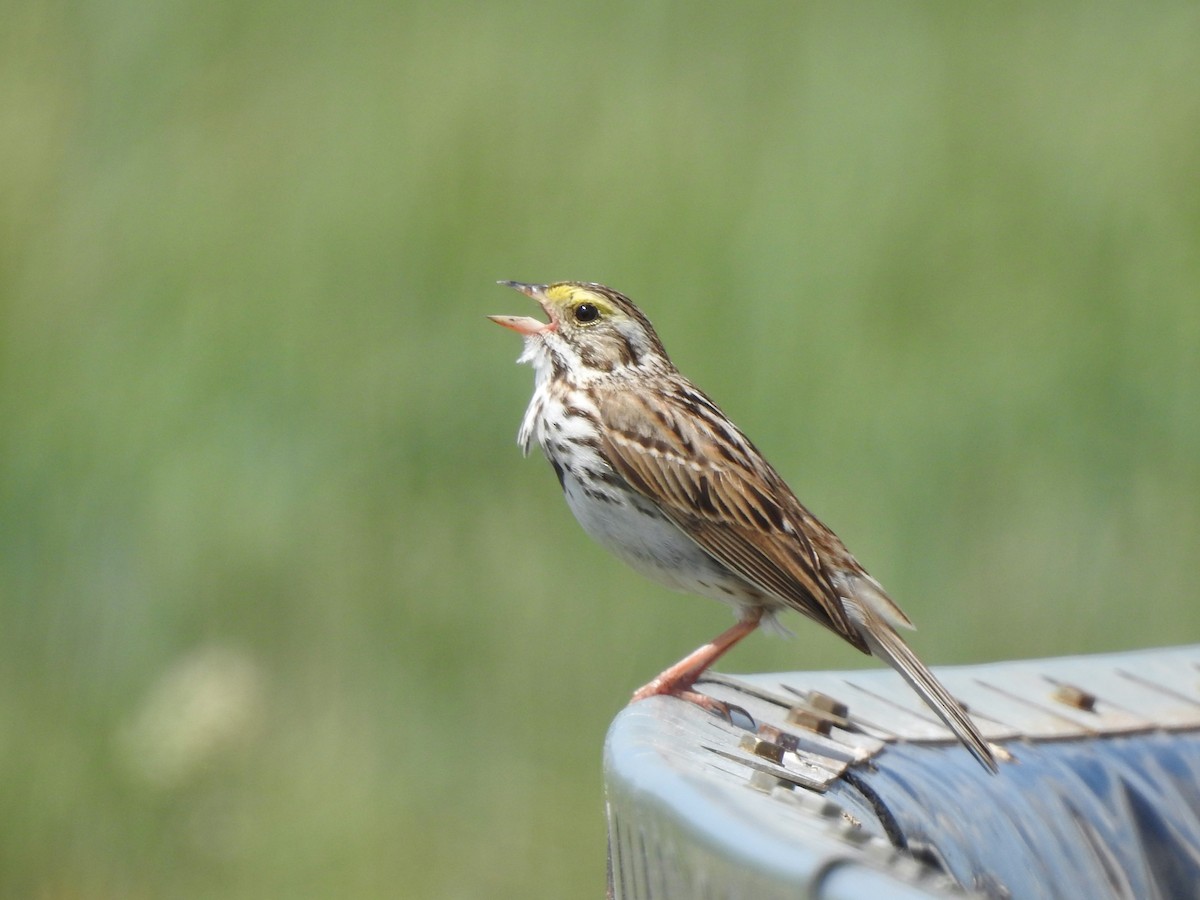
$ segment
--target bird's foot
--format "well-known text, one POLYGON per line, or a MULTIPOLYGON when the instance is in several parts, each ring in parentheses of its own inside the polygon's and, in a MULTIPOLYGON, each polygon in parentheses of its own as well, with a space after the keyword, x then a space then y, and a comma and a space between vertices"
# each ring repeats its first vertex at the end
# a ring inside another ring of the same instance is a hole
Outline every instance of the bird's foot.
POLYGON ((659 684, 660 679, 656 679, 635 692, 631 699, 630 704, 655 696, 671 696, 692 704, 733 724, 753 728, 754 719, 747 711, 740 707, 690 689, 690 686, 675 685, 673 689, 670 685, 659 684))
POLYGON ((660 674, 633 694, 631 703, 653 696, 662 695, 678 696, 711 710, 720 702, 691 690, 697 680, 711 666, 733 646, 756 628, 763 614, 762 609, 751 609, 746 612, 746 616, 709 643, 702 646, 660 674))

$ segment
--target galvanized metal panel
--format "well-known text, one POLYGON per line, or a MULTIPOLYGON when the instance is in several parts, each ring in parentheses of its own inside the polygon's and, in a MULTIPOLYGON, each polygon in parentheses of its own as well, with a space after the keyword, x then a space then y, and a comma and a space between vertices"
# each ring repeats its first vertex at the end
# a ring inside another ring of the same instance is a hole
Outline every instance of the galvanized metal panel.
POLYGON ((716 676, 701 689, 744 710, 727 723, 689 704, 660 697, 631 706, 615 720, 605 750, 614 897, 834 897, 945 896, 966 890, 989 896, 1173 897, 1194 895, 1200 882, 1200 646, 1106 656, 1028 661, 938 670, 952 692, 967 702, 987 738, 1001 745, 1000 775, 988 776, 891 671, 716 676))

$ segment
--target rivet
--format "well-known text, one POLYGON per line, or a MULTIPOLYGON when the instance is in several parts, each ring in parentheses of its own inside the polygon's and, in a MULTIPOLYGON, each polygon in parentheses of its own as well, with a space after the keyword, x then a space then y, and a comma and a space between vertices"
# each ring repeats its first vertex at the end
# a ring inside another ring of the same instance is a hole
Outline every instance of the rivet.
POLYGON ((824 693, 814 690, 809 690, 807 697, 807 704, 815 709, 829 713, 839 718, 845 719, 848 714, 848 705, 824 693))
POLYGON ((1068 706, 1084 711, 1090 712, 1094 711, 1097 698, 1094 694, 1072 685, 1060 684, 1055 689, 1052 695, 1054 699, 1068 706))
POLYGON ((771 793, 777 788, 786 783, 769 772, 758 769, 753 769, 748 780, 749 786, 764 793, 771 793))
POLYGON ((777 764, 782 764, 784 753, 783 747, 771 741, 763 739, 754 735, 744 734, 738 744, 741 749, 777 764))
POLYGON ((800 744, 798 736, 782 730, 775 726, 763 723, 758 727, 758 736, 767 741, 777 744, 786 752, 795 752, 800 744))
POLYGON ((832 723, 827 719, 803 707, 798 706, 790 708, 785 719, 788 723, 822 735, 830 735, 832 728, 832 723))

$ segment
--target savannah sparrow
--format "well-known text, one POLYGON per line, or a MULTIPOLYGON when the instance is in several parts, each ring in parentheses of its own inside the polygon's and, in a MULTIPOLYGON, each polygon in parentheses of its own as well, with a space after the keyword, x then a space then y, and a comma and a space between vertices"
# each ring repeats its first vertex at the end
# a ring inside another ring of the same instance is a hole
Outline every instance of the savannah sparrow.
POLYGON ((828 527, 811 514, 738 428, 671 363, 650 322, 626 296, 600 284, 572 282, 541 285, 503 282, 539 302, 549 319, 492 315, 491 320, 524 336, 525 346, 519 361, 533 364, 536 386, 517 438, 526 455, 536 440, 553 467, 572 512, 588 534, 636 570, 669 587, 726 602, 735 608, 740 621, 633 693, 634 701, 658 694, 676 695, 715 710, 720 704, 691 690, 700 675, 734 644, 785 608, 798 611, 895 668, 983 766, 995 772, 995 757, 968 714, 903 641, 896 628, 914 626, 828 527))

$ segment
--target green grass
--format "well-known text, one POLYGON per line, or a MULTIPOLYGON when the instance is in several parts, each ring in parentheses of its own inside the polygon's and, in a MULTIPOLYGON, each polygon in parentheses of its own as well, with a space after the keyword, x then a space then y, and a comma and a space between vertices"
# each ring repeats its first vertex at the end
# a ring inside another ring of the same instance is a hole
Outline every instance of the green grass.
MULTIPOLYGON (((932 664, 1103 651, 1197 640, 1196 551, 1200 535, 1200 179, 1195 150, 1200 144, 1200 16, 1189 3, 1141 8, 846 5, 578 5, 261 4, 0 3, 0 797, 0 895, 40 897, 593 897, 605 867, 600 749, 607 724, 631 689, 730 621, 716 604, 668 595, 608 559, 574 526, 543 461, 522 461, 512 443, 532 377, 512 364, 520 343, 482 316, 530 310, 495 278, 606 280, 644 305, 682 369, 714 395, 922 626, 914 644, 932 664)), ((868 660, 797 620, 794 641, 754 637, 728 661, 730 671, 868 666, 868 660)))

